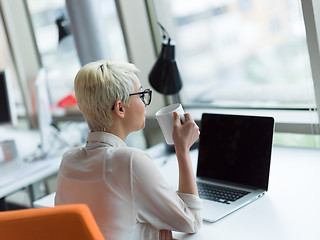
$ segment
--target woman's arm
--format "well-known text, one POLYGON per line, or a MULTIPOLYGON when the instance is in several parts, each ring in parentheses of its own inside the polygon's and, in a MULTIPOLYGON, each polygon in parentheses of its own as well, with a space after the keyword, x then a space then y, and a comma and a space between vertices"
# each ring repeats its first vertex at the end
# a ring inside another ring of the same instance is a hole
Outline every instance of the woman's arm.
POLYGON ((200 132, 198 127, 191 117, 188 113, 184 114, 186 121, 182 123, 179 115, 174 111, 173 141, 174 139, 175 148, 178 161, 179 169, 179 187, 178 191, 181 193, 185 193, 194 195, 198 195, 198 191, 192 166, 191 161, 189 149, 199 137, 200 132))
POLYGON ((164 229, 190 233, 198 231, 202 224, 201 209, 202 202, 197 195, 182 193, 177 193, 169 186, 159 170, 150 157, 141 151, 135 150, 131 155, 131 182, 134 205, 133 209, 137 212, 137 221, 141 223, 147 223, 158 229, 164 229))

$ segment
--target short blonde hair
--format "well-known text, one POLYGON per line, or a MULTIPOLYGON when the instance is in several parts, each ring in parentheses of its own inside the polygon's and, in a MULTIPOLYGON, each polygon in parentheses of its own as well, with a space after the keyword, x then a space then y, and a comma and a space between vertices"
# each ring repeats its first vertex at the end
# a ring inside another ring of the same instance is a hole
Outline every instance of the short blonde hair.
POLYGON ((75 78, 74 84, 75 94, 78 106, 83 114, 91 131, 104 131, 112 126, 111 110, 114 104, 117 100, 121 100, 124 104, 128 104, 129 100, 129 94, 133 92, 134 86, 131 75, 139 71, 134 65, 126 62, 101 60, 93 62, 87 64, 80 69, 75 78))

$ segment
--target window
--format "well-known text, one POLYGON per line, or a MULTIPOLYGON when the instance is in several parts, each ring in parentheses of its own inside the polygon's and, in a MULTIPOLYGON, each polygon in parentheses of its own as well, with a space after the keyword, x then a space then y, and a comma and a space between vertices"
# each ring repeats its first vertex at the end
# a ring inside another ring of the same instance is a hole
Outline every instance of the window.
POLYGON ((67 12, 65 6, 65 1, 63 0, 54 1, 50 0, 41 1, 37 0, 27 0, 28 7, 31 17, 36 41, 43 67, 46 69, 48 84, 50 90, 51 102, 56 103, 71 92, 73 88, 73 80, 76 73, 80 66, 73 37, 70 30, 67 12), (59 36, 58 24, 59 20, 60 31, 65 32, 63 37, 61 32, 59 36))
POLYGON ((185 104, 192 105, 202 105, 238 107, 273 108, 307 108, 316 106, 312 82, 304 24, 299 0, 280 0, 271 2, 258 0, 246 1, 234 1, 199 0, 199 1, 172 0, 170 6, 176 38, 177 59, 184 84, 184 88, 181 95, 185 104))
MULTIPOLYGON (((71 31, 71 27, 66 5, 65 0, 27 0, 28 7, 31 17, 37 45, 43 65, 47 72, 49 89, 50 90, 52 102, 55 104, 60 100, 65 97, 73 91, 73 84, 74 78, 81 66, 78 55, 74 38, 71 31)), ((126 60, 127 58, 123 37, 114 1, 112 0, 98 0, 99 7, 100 12, 95 14, 101 14, 103 21, 104 31, 108 32, 108 37, 105 41, 111 51, 110 56, 115 59, 119 59, 126 60)))
POLYGON ((319 114, 315 111, 320 99, 314 88, 318 81, 315 69, 309 66, 318 62, 309 52, 310 46, 314 46, 314 51, 317 55, 318 39, 312 35, 316 32, 313 28, 308 35, 308 46, 306 38, 306 27, 310 28, 316 21, 312 19, 313 13, 318 18, 317 10, 319 6, 317 1, 303 2, 303 10, 300 1, 294 0, 251 0, 247 1, 239 0, 229 0, 225 1, 207 0, 194 1, 188 0, 165 0, 161 3, 153 0, 147 0, 151 24, 155 37, 155 41, 160 38, 155 22, 159 21, 167 30, 172 39, 176 42, 176 57, 184 85, 180 95, 183 104, 191 109, 197 118, 202 116, 196 112, 219 112, 241 114, 264 114, 274 116, 276 120, 277 143, 287 143, 293 146, 313 139, 314 144, 307 144, 319 146, 319 114), (304 18, 311 23, 305 25, 304 18), (311 70, 316 79, 312 79, 311 70))
MULTIPOLYGON (((140 69, 139 77, 144 87, 148 88, 148 74, 156 59, 155 44, 162 39, 154 33, 160 32, 155 20, 159 21, 168 31, 171 37, 176 43, 176 56, 184 84, 180 96, 185 106, 207 107, 223 110, 230 109, 234 112, 235 108, 243 109, 247 113, 251 110, 269 110, 277 115, 275 109, 286 109, 290 110, 285 119, 280 116, 280 123, 275 129, 280 132, 319 134, 319 113, 306 116, 301 120, 291 114, 295 110, 316 109, 316 103, 320 107, 320 76, 320 71, 315 70, 320 59, 314 58, 312 53, 318 54, 319 36, 312 36, 316 31, 307 34, 308 47, 306 43, 306 29, 314 24, 319 29, 317 21, 309 17, 314 15, 319 20, 319 4, 317 0, 304 1, 294 0, 201 0, 197 1, 187 0, 164 0, 160 1, 148 0, 97 0, 100 5, 99 12, 105 20, 103 29, 108 33, 106 40, 115 59, 128 59, 140 69), (308 55, 309 46, 315 47, 308 55), (311 69, 315 80, 311 78, 311 69), (125 35, 127 51, 124 42, 125 35), (121 20, 121 28, 119 21, 118 16, 121 20), (318 128, 309 130, 314 126, 318 128), (120 10, 118 15, 116 9, 120 10), (307 12, 311 9, 312 13, 307 12)), ((47 69, 51 94, 54 104, 72 90, 74 75, 80 66, 72 34, 59 41, 59 33, 56 22, 59 17, 69 22, 64 0, 26 0, 43 66, 47 69), (67 51, 60 51, 64 46, 63 42, 68 42, 67 51)), ((155 92, 153 102, 147 112, 148 117, 153 115, 163 105, 162 96, 155 92)), ((15 9, 16 4, 11 4, 11 9, 15 9)))

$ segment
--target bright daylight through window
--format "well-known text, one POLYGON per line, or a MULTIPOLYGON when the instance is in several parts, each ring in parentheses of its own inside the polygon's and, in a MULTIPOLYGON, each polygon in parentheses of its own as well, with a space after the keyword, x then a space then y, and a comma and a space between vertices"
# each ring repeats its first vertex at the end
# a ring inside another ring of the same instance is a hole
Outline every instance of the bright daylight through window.
MULTIPOLYGON (((76 74, 81 67, 77 52, 74 38, 72 32, 65 0, 27 0, 29 10, 31 17, 37 45, 41 58, 43 66, 46 70, 48 78, 48 82, 52 103, 55 104, 73 91, 73 82, 76 74)), ((115 59, 127 60, 127 56, 123 37, 114 0, 97 0, 99 5, 99 13, 103 20, 103 24, 108 32, 108 37, 105 41, 112 51, 110 54, 115 59)))
POLYGON ((231 107, 284 108, 315 108, 315 100, 306 40, 305 28, 303 20, 301 4, 299 0, 200 0, 196 1, 188 0, 174 0, 166 2, 171 3, 172 16, 174 20, 177 55, 177 59, 185 86, 181 94, 186 105, 207 105, 231 107))

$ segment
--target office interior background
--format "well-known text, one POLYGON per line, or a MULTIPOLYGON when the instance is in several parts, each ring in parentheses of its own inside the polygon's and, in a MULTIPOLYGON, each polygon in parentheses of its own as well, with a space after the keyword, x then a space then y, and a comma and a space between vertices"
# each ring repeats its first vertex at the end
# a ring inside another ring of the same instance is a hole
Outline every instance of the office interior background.
MULTIPOLYGON (((140 69, 139 78, 144 88, 149 88, 148 75, 157 58, 161 48, 162 34, 157 21, 163 25, 176 45, 176 58, 184 86, 179 93, 184 108, 196 113, 195 120, 200 120, 202 112, 220 112, 274 116, 276 121, 274 144, 297 147, 320 148, 319 116, 320 94, 319 50, 320 4, 314 0, 197 0, 129 0, 0 0, 0 69, 8 69, 13 86, 13 94, 18 122, 14 128, 21 129, 37 128, 34 83, 40 69, 44 69, 47 82, 53 120, 56 125, 62 128, 68 123, 82 124, 84 120, 76 107, 60 107, 59 102, 73 93, 73 80, 81 65, 79 56, 81 35, 94 41, 95 35, 82 35, 75 32, 78 26, 76 22, 72 22, 72 9, 88 14, 93 20, 96 35, 104 40, 97 45, 101 50, 103 58, 130 61, 140 69), (62 37, 59 27, 67 33, 62 37)), ((130 144, 140 148, 150 147, 164 140, 154 116, 155 112, 165 104, 163 95, 154 91, 152 104, 147 107, 147 120, 145 129, 133 135, 130 144)), ((88 23, 81 31, 92 33, 86 27, 94 26, 88 23)), ((4 129, 9 126, 0 126, 4 129)))

